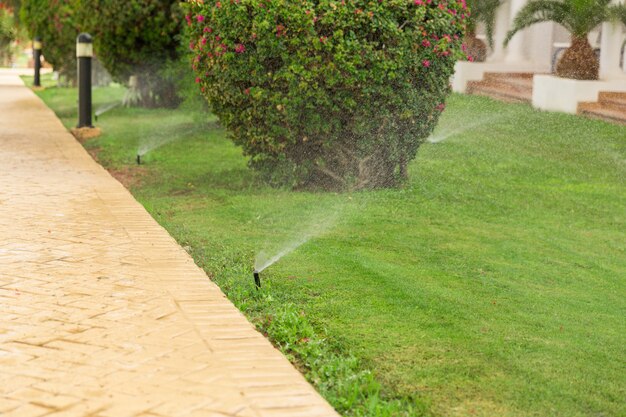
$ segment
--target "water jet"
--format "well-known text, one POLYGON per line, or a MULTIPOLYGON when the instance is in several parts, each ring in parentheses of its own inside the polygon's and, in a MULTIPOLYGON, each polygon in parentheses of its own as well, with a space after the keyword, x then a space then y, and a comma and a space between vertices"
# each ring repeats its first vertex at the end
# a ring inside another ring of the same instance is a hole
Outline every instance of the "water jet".
POLYGON ((97 109, 94 114, 95 120, 96 121, 98 121, 98 117, 107 112, 121 105, 122 104, 121 100, 120 102, 115 102, 106 104, 97 109))

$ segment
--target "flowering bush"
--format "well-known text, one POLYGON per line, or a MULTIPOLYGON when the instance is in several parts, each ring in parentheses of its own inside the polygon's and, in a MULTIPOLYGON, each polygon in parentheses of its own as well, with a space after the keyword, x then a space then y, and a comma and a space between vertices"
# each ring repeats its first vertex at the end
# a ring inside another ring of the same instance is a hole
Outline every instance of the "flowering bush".
POLYGON ((407 163, 415 157, 418 147, 431 133, 443 108, 455 62, 461 55, 461 40, 466 10, 463 0, 234 0, 212 1, 190 0, 186 18, 192 41, 189 46, 195 53, 193 64, 201 90, 235 142, 243 147, 253 167, 259 168, 274 181, 298 186, 317 185, 327 188, 364 188, 392 186, 407 175, 407 163))

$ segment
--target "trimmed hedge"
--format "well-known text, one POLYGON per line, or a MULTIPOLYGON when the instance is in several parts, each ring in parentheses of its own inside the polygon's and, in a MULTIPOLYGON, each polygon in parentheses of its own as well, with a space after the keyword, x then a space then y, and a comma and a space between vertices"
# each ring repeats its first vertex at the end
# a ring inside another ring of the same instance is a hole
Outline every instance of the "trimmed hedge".
POLYGON ((461 51, 466 11, 464 1, 424 0, 347 1, 329 0, 247 0, 201 1, 190 1, 186 18, 192 41, 190 47, 195 53, 193 64, 201 90, 237 145, 241 145, 252 166, 260 170, 274 183, 340 189, 372 188, 393 186, 407 176, 407 163, 415 157, 419 146, 431 133, 444 107, 455 62, 463 55, 461 51))

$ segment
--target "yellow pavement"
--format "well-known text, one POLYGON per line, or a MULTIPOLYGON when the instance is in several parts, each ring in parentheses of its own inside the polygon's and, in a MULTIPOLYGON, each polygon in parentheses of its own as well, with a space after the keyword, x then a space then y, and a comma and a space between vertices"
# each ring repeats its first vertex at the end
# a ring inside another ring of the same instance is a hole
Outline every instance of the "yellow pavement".
POLYGON ((287 417, 338 416, 281 354, 245 318, 131 195, 87 154, 46 106, 12 73, 0 70, 0 417, 73 416, 108 417, 143 416, 190 416, 287 417))

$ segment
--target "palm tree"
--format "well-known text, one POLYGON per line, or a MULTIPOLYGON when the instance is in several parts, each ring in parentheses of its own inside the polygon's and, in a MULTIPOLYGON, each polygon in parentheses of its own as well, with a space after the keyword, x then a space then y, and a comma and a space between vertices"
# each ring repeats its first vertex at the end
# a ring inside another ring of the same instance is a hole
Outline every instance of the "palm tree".
POLYGON ((615 5, 610 7, 610 12, 614 19, 620 21, 625 27, 626 25, 626 4, 621 4, 619 5, 615 5))
POLYGON ((497 9, 503 2, 503 0, 469 0, 467 3, 470 11, 470 15, 466 24, 466 38, 465 42, 468 49, 468 53, 476 61, 481 62, 486 59, 487 52, 487 48, 484 42, 476 37, 476 26, 480 23, 484 23, 488 42, 490 48, 493 48, 493 38, 495 23, 497 9))
POLYGON ((562 77, 583 80, 598 80, 599 63, 596 55, 588 41, 588 34, 596 27, 606 21, 618 19, 618 14, 623 13, 624 6, 609 6, 610 0, 531 0, 518 13, 513 22, 513 27, 507 34, 504 45, 506 46, 515 33, 536 23, 551 21, 558 23, 570 32, 572 40, 571 45, 565 52, 556 67, 556 75, 562 77))

